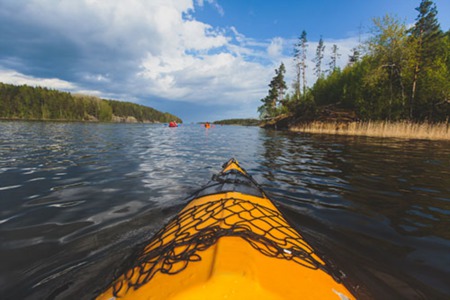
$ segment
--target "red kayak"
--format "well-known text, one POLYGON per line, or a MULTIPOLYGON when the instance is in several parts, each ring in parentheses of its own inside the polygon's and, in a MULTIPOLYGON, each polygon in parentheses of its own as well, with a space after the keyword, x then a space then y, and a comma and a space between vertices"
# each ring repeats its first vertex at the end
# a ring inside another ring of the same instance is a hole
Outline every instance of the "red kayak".
POLYGON ((175 122, 170 122, 169 125, 169 127, 178 127, 178 124, 175 122))

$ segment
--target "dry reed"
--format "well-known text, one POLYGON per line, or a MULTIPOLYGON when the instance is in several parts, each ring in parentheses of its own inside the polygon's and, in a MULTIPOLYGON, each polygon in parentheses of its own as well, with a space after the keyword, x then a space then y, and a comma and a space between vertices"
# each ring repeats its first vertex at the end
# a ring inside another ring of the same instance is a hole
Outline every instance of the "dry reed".
POLYGON ((291 127, 290 130, 297 132, 317 133, 324 134, 355 135, 362 136, 385 137, 417 139, 442 140, 450 140, 450 122, 440 123, 415 123, 406 121, 400 122, 375 122, 371 121, 367 122, 354 122, 344 123, 322 122, 316 121, 291 127))

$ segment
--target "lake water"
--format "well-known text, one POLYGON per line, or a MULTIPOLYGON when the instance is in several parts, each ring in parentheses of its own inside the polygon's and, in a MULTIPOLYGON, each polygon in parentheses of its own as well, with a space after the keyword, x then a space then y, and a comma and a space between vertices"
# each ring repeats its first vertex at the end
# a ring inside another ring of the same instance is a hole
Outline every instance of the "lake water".
POLYGON ((108 283, 135 246, 145 241, 185 205, 183 199, 208 181, 230 157, 235 157, 269 193, 285 215, 304 235, 344 272, 361 299, 450 299, 450 142, 298 134, 263 130, 256 127, 218 126, 207 130, 198 125, 184 125, 178 128, 144 124, 101 124, 34 122, 0 122, 0 299, 91 299, 108 283))

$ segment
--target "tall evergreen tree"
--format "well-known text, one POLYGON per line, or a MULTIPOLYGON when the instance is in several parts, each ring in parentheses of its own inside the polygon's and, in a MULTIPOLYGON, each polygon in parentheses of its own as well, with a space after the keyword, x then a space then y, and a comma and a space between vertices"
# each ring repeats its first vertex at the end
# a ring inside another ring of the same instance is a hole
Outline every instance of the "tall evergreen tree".
POLYGON ((350 56, 349 54, 349 60, 348 65, 350 65, 350 66, 356 63, 360 60, 361 54, 360 49, 359 47, 355 47, 351 50, 352 52, 350 56))
POLYGON ((316 53, 315 62, 316 63, 314 71, 315 71, 315 74, 319 80, 323 75, 322 68, 322 63, 324 55, 325 47, 322 37, 322 35, 319 40, 318 45, 316 49, 316 53))
POLYGON ((286 71, 286 69, 284 63, 282 62, 277 70, 275 70, 276 74, 274 78, 275 82, 274 83, 274 87, 277 92, 277 102, 280 103, 282 102, 284 98, 285 92, 287 88, 284 78, 286 71))
POLYGON ((294 91, 294 96, 297 101, 300 99, 301 84, 303 80, 303 95, 305 95, 306 89, 306 72, 307 64, 306 66, 307 44, 307 33, 303 30, 301 35, 298 40, 298 41, 294 46, 294 58, 296 74, 295 80, 293 85, 294 91))
POLYGON ((262 105, 258 109, 259 114, 260 112, 260 117, 272 117, 276 115, 276 111, 277 105, 283 101, 285 93, 287 87, 284 79, 284 75, 286 71, 284 63, 281 63, 278 69, 274 69, 276 74, 272 79, 269 85, 269 89, 268 94, 265 98, 261 99, 262 105))
POLYGON ((294 62, 295 74, 295 78, 293 84, 294 94, 294 98, 299 101, 301 92, 300 93, 301 81, 301 64, 302 50, 300 41, 300 37, 299 40, 294 45, 293 58, 294 62))
POLYGON ((363 47, 361 39, 363 27, 361 23, 360 26, 358 28, 358 33, 359 31, 358 38, 358 45, 354 47, 351 49, 351 53, 349 56, 348 66, 351 66, 356 63, 360 61, 362 57, 363 47))
POLYGON ((410 105, 410 117, 412 118, 414 114, 414 108, 416 99, 418 83, 424 67, 428 66, 432 66, 438 53, 438 45, 442 35, 442 31, 440 30, 440 26, 437 20, 437 9, 435 4, 430 0, 422 0, 418 8, 416 8, 418 14, 415 25, 410 30, 412 42, 414 46, 416 55, 415 59, 411 92, 409 107, 410 105))
POLYGON ((333 73, 337 68, 337 61, 341 55, 341 54, 338 53, 339 48, 338 47, 336 44, 333 44, 332 48, 332 52, 331 59, 329 64, 330 70, 329 68, 329 73, 333 73))
POLYGON ((303 87, 303 94, 304 98, 306 94, 306 88, 307 84, 306 73, 307 63, 306 65, 307 51, 307 35, 306 31, 303 30, 300 39, 300 43, 302 51, 301 64, 302 69, 303 87))

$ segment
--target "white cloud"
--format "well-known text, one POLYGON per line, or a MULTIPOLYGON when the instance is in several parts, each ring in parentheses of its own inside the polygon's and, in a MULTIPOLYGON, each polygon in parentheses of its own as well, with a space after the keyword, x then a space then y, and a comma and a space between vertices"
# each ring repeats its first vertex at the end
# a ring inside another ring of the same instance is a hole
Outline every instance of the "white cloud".
POLYGON ((105 82, 107 83, 111 81, 108 77, 110 76, 107 73, 106 75, 100 74, 93 74, 89 73, 84 76, 84 79, 88 81, 101 82, 105 82))
POLYGON ((149 93, 159 93, 163 98, 182 99, 189 102, 200 102, 206 104, 224 104, 234 102, 244 103, 256 99, 253 97, 259 97, 264 91, 263 87, 266 85, 268 70, 259 64, 248 62, 241 57, 235 56, 229 53, 220 53, 212 55, 198 56, 195 57, 184 54, 177 58, 171 57, 156 57, 149 55, 142 64, 142 70, 138 75, 140 78, 149 79, 147 89, 149 93))
POLYGON ((15 85, 25 85, 37 87, 43 87, 51 89, 60 90, 69 92, 73 92, 90 95, 108 98, 108 94, 95 90, 89 90, 83 89, 73 83, 63 80, 55 78, 40 78, 23 74, 19 72, 12 70, 4 69, 0 69, 0 82, 15 85))
MULTIPOLYGON (((286 66, 286 81, 290 87, 294 74, 291 54, 294 41, 277 37, 262 41, 246 37, 233 27, 217 28, 196 20, 193 16, 196 6, 211 5, 222 15, 223 9, 216 0, 194 0, 173 0, 111 0, 107 1, 89 0, 70 1, 36 0, 21 1, 13 0, 3 0, 3 16, 8 16, 8 21, 16 26, 30 30, 33 39, 12 35, 8 36, 11 45, 17 44, 17 54, 27 48, 27 56, 8 57, 0 56, 0 80, 7 83, 37 85, 77 92, 83 92, 111 98, 139 101, 143 98, 161 98, 205 105, 232 104, 243 108, 242 114, 254 115, 260 99, 267 93, 267 85, 274 74, 273 70, 283 61, 286 66), (46 71, 47 76, 55 78, 41 78, 37 75, 31 76, 33 68, 46 71), (61 72, 70 73, 71 82, 57 79, 61 72), (22 71, 10 70, 22 66, 22 71)), ((326 65, 332 43, 338 44, 342 55, 338 66, 344 66, 356 39, 325 41, 327 47, 324 64, 326 65)), ((308 50, 308 85, 315 81, 313 73, 313 59, 317 43, 310 42, 308 50)))
POLYGON ((274 37, 276 38, 273 38, 270 44, 267 49, 268 54, 272 57, 273 57, 277 58, 281 56, 283 49, 283 39, 279 37, 274 37))
POLYGON ((75 84, 62 80, 55 78, 38 78, 31 76, 25 75, 13 70, 0 69, 0 82, 16 85, 22 85, 37 86, 46 87, 54 89, 65 90, 74 90, 77 88, 75 84))

